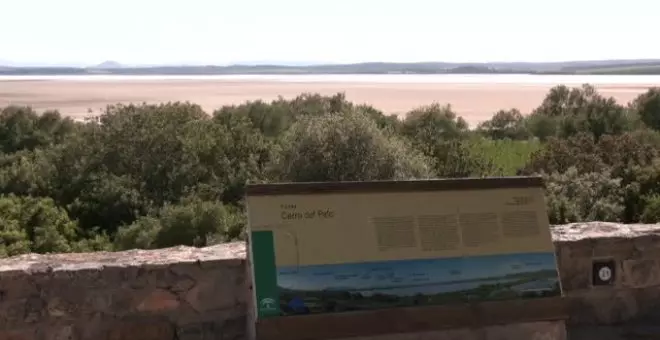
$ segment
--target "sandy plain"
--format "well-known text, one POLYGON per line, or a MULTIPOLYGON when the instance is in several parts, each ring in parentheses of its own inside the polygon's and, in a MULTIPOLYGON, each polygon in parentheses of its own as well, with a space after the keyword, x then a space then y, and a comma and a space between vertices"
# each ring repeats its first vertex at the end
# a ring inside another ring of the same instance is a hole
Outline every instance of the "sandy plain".
MULTIPOLYGON (((156 80, 37 80, 0 80, 0 107, 11 105, 28 105, 40 111, 47 109, 56 109, 65 115, 75 118, 83 118, 100 112, 106 105, 120 103, 154 103, 172 101, 189 101, 200 105, 209 113, 224 105, 242 103, 246 101, 260 99, 270 101, 278 97, 291 98, 304 92, 327 94, 344 92, 349 100, 359 103, 370 104, 387 113, 402 114, 416 107, 434 102, 451 104, 455 111, 473 125, 488 118, 499 109, 517 108, 526 114, 540 104, 550 88, 556 84, 438 83, 354 82, 297 82, 254 80, 220 80, 216 79, 156 80)), ((620 103, 626 103, 647 89, 647 84, 600 84, 596 86, 603 95, 615 97, 620 103)))

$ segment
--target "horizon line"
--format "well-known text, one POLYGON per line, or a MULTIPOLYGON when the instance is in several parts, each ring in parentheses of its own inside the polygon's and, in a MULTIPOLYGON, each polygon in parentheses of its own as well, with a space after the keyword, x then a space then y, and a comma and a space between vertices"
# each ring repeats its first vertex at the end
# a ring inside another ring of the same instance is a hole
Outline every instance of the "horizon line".
POLYGON ((433 61, 375 61, 337 62, 273 61, 274 62, 264 62, 244 61, 225 63, 174 63, 152 64, 136 64, 124 63, 112 60, 104 61, 100 63, 88 65, 60 63, 56 64, 40 63, 31 63, 27 65, 20 65, 20 62, 16 62, 7 60, 0 61, 0 67, 15 68, 79 68, 81 69, 103 67, 104 64, 115 64, 106 68, 146 68, 169 67, 233 67, 240 66, 261 67, 265 66, 288 67, 340 66, 345 65, 376 64, 433 64, 472 65, 503 64, 551 64, 574 63, 603 62, 660 62, 660 58, 617 59, 570 59, 558 61, 527 61, 523 60, 513 61, 443 61, 439 60, 433 61))

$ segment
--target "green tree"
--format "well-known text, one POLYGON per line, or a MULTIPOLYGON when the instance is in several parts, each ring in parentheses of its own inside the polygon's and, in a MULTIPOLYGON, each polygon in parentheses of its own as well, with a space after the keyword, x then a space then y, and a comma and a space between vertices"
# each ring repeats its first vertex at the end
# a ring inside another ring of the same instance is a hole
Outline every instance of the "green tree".
POLYGON ((429 158, 434 174, 439 177, 454 177, 483 176, 494 171, 492 164, 485 159, 472 154, 467 139, 469 130, 467 122, 453 112, 450 105, 442 106, 436 103, 429 106, 423 106, 408 113, 401 128, 401 132, 415 148, 429 158))
POLYGON ((131 225, 120 228, 115 239, 115 243, 118 249, 126 249, 141 248, 145 249, 169 247, 179 245, 184 245, 200 247, 230 239, 231 234, 242 228, 243 219, 236 215, 236 210, 229 209, 220 203, 205 201, 195 198, 191 198, 178 205, 165 205, 156 216, 144 216, 131 225))
POLYGON ((213 183, 219 180, 224 190, 219 198, 225 203, 236 204, 243 198, 245 185, 249 182, 256 183, 268 181, 268 176, 272 168, 273 161, 279 151, 279 146, 273 141, 269 140, 258 130, 254 128, 246 117, 235 116, 224 121, 221 128, 213 127, 216 131, 212 133, 217 141, 214 148, 206 148, 212 144, 207 143, 203 146, 198 145, 189 147, 190 153, 197 153, 200 161, 204 164, 208 164, 205 169, 211 172, 210 179, 206 179, 201 183, 213 183), (218 159, 219 155, 223 159, 218 159))
POLYGON ((633 101, 631 106, 633 111, 637 114, 642 122, 647 126, 655 130, 660 130, 660 88, 656 87, 652 87, 646 92, 640 95, 633 101))
POLYGON ((0 196, 0 256, 8 256, 21 254, 29 252, 43 253, 56 252, 69 252, 77 249, 78 233, 76 222, 70 220, 65 210, 56 206, 52 199, 46 198, 20 197, 12 195, 0 196))
POLYGON ((489 120, 478 125, 477 130, 483 134, 493 139, 506 139, 519 140, 528 139, 530 135, 524 118, 520 111, 514 108, 509 110, 500 110, 489 120))
POLYGON ((13 153, 22 150, 32 150, 36 148, 55 144, 60 142, 76 130, 76 124, 70 118, 62 118, 58 111, 47 111, 39 115, 29 107, 10 106, 0 110, 0 149, 5 153, 13 153))
POLYGON ((467 122, 453 111, 450 105, 442 105, 435 103, 431 105, 420 107, 409 112, 406 116, 402 126, 403 134, 423 145, 434 145, 438 139, 443 140, 451 140, 460 138, 465 136, 468 131, 468 126, 467 122))
POLYGON ((656 223, 660 222, 660 195, 654 195, 647 198, 646 206, 641 217, 641 221, 645 223, 656 223))
POLYGON ((0 155, 0 192, 6 194, 13 194, 21 196, 46 196, 55 197, 53 186, 54 177, 57 169, 51 156, 52 151, 48 149, 39 149, 31 151, 23 150, 10 154, 0 155))
POLYGON ((328 114, 320 117, 303 119, 296 123, 283 139, 282 154, 276 169, 280 180, 289 181, 350 181, 418 178, 430 176, 430 169, 427 160, 413 149, 403 140, 379 128, 371 118, 360 112, 349 111, 342 113, 328 114))
POLYGON ((624 107, 618 104, 614 98, 601 96, 593 86, 586 84, 579 88, 569 88, 563 85, 552 88, 540 106, 534 110, 530 118, 530 130, 538 137, 544 139, 549 137, 549 133, 556 131, 558 137, 569 137, 581 133, 590 133, 597 139, 604 135, 613 134, 620 134, 630 130, 633 125, 633 120, 624 107))
POLYGON ((110 173, 118 176, 129 175, 139 183, 141 194, 158 206, 170 201, 175 201, 182 196, 186 187, 197 183, 196 173, 189 173, 190 159, 195 157, 184 148, 185 142, 192 138, 210 138, 204 128, 208 125, 198 124, 198 120, 208 120, 208 117, 199 106, 187 103, 169 103, 160 105, 122 106, 110 107, 100 118, 100 123, 95 131, 89 134, 86 142, 92 147, 94 157, 99 169, 105 168, 110 173))
MULTIPOLYGON (((290 100, 281 97, 269 103, 258 100, 239 105, 226 106, 214 112, 214 119, 225 122, 235 116, 247 117, 253 126, 269 138, 278 138, 293 125, 299 119, 311 116, 320 116, 330 113, 336 113, 356 108, 354 104, 346 100, 344 93, 337 93, 331 96, 327 96, 311 93, 304 93, 290 100)), ((395 121, 385 116, 379 111, 367 105, 358 105, 357 108, 370 114, 383 125, 392 125, 395 121)))
POLYGON ((145 202, 137 189, 139 185, 128 176, 120 176, 104 173, 96 173, 89 176, 74 201, 66 206, 71 215, 76 217, 82 226, 88 229, 97 227, 106 232, 113 234, 120 225, 131 223, 136 220, 139 216, 144 215, 149 211, 150 206, 149 202, 145 202))
POLYGON ((276 138, 290 128, 297 118, 290 108, 286 105, 284 100, 280 98, 280 102, 266 103, 260 100, 246 103, 241 105, 225 106, 213 113, 214 119, 222 124, 227 124, 236 117, 246 117, 250 122, 252 126, 260 131, 266 136, 276 138))
POLYGON ((526 174, 545 172, 550 173, 554 172, 565 173, 570 167, 575 167, 579 173, 598 172, 610 170, 615 177, 621 177, 628 166, 638 165, 643 166, 650 165, 659 154, 658 144, 654 137, 643 131, 638 131, 617 135, 607 135, 596 141, 592 135, 583 133, 565 139, 551 138, 542 149, 534 153, 521 173, 526 174))
POLYGON ((632 164, 625 168, 622 173, 625 192, 624 193, 625 209, 623 221, 627 223, 634 223, 643 220, 642 217, 650 198, 660 195, 660 159, 656 158, 651 164, 647 165, 632 164))
POLYGON ((561 224, 585 221, 620 221, 624 209, 623 194, 619 178, 612 178, 609 172, 594 172, 580 174, 576 168, 571 167, 564 173, 555 173, 543 176, 546 184, 546 201, 550 223, 555 224, 561 224))
POLYGON ((531 135, 538 138, 539 140, 544 142, 549 140, 550 138, 555 137, 559 135, 559 121, 561 120, 556 117, 543 115, 543 114, 533 113, 526 117, 525 121, 527 128, 531 135))

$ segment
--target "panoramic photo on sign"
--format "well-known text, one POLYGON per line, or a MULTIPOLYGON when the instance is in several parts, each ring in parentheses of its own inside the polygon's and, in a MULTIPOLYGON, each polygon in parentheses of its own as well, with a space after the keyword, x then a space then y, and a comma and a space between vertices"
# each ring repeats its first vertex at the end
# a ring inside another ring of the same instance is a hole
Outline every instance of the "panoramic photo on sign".
POLYGON ((260 319, 278 316, 358 311, 386 308, 511 299, 527 299, 561 295, 554 253, 540 178, 499 178, 450 180, 390 182, 334 183, 329 190, 327 183, 301 184, 255 185, 248 187, 247 197, 250 253, 257 314, 260 319))

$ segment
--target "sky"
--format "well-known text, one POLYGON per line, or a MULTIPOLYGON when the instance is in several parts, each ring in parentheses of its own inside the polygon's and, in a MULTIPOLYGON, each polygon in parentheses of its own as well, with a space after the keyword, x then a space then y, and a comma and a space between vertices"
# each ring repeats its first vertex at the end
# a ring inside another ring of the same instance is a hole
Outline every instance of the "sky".
POLYGON ((499 61, 547 61, 648 58, 660 58, 660 44, 656 43, 657 28, 656 17, 660 10, 660 0, 452 0, 176 0, 0 0, 0 63, 92 65, 111 60, 130 65, 177 64, 223 64, 254 61, 344 63, 370 61, 406 62, 425 61, 474 62, 499 61))

